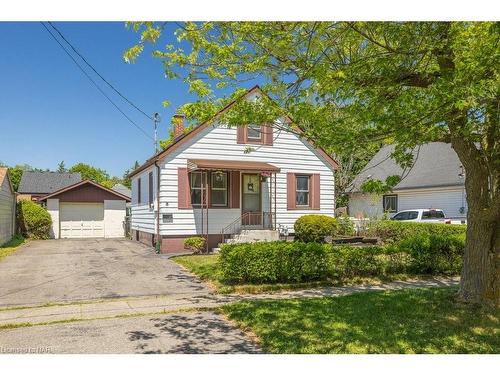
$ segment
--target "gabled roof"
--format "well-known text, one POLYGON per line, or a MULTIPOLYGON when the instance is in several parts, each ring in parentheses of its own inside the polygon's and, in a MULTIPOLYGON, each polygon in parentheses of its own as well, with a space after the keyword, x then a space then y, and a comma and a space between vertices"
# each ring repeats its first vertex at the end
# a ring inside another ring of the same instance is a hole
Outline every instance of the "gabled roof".
POLYGON ((12 185, 7 167, 0 167, 0 186, 2 185, 6 177, 12 193, 14 193, 14 190, 12 185))
MULTIPOLYGON (((237 101, 243 99, 253 93, 258 92, 267 96, 260 88, 257 84, 239 98, 234 100, 228 104, 210 119, 194 127, 190 132, 181 135, 174 139, 172 143, 164 149, 149 159, 139 167, 130 173, 129 178, 139 173, 172 152, 211 124, 219 117, 232 107, 237 101)), ((328 162, 334 170, 338 168, 338 163, 326 152, 322 149, 317 147, 310 142, 311 146, 328 162)), ((293 123, 293 120, 287 116, 287 120, 293 123)))
MULTIPOLYGON (((464 178, 459 176, 461 172, 461 163, 457 155, 449 143, 438 142, 431 142, 420 146, 412 150, 415 162, 410 171, 406 172, 399 184, 396 185, 393 190, 451 186, 460 186, 464 185, 464 178)), ((384 181, 388 176, 395 175, 401 175, 403 170, 390 156, 394 151, 394 145, 388 145, 381 148, 378 152, 354 180, 351 192, 357 192, 361 191, 361 186, 366 180, 371 179, 384 181)))
POLYGON ((18 190, 19 193, 28 193, 47 194, 81 181, 81 177, 80 173, 70 173, 48 172, 44 172, 24 171, 22 175, 18 190))
POLYGON ((121 194, 130 198, 131 196, 131 190, 122 184, 115 184, 111 189, 121 194))
POLYGON ((89 184, 94 186, 105 191, 114 195, 130 203, 130 198, 116 191, 107 188, 93 181, 89 180, 83 180, 85 181, 78 182, 72 185, 63 188, 53 192, 53 193, 46 195, 40 198, 39 201, 43 201, 52 198, 54 198, 63 193, 71 190, 86 184, 89 184))

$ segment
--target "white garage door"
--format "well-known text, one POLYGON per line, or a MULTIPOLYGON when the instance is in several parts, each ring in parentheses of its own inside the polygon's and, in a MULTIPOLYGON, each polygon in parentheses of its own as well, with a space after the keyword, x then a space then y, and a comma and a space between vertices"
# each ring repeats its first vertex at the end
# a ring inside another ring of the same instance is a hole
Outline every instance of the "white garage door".
POLYGON ((83 238, 104 237, 104 208, 103 203, 60 203, 60 238, 83 238))

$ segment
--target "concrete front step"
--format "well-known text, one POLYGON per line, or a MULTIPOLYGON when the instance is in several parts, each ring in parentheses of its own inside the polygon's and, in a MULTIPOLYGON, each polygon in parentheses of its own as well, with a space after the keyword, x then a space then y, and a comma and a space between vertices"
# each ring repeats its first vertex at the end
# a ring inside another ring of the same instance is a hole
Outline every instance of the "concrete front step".
POLYGON ((279 240, 279 232, 274 230, 242 230, 239 234, 235 234, 225 241, 227 243, 245 243, 264 242, 275 241, 279 240))

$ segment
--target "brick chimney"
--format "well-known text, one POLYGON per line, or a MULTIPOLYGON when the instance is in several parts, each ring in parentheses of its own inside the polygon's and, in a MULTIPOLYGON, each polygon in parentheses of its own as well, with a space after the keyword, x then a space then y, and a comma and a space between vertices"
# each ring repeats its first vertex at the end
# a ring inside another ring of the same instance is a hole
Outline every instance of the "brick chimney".
POLYGON ((182 114, 175 114, 173 117, 172 122, 174 135, 174 139, 184 134, 185 120, 185 116, 182 114))

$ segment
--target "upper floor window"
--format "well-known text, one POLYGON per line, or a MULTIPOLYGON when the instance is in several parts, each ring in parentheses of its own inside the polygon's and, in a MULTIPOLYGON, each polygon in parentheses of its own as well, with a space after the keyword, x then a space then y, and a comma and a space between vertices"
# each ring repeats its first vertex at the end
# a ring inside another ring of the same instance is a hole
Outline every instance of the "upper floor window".
POLYGON ((227 172, 216 172, 211 174, 211 206, 227 206, 228 196, 228 185, 227 172))
POLYGON ((309 206, 310 194, 310 176, 306 175, 296 175, 296 206, 309 206))
POLYGON ((250 141, 261 141, 262 139, 262 131, 261 126, 255 125, 249 125, 247 128, 247 139, 250 141))

